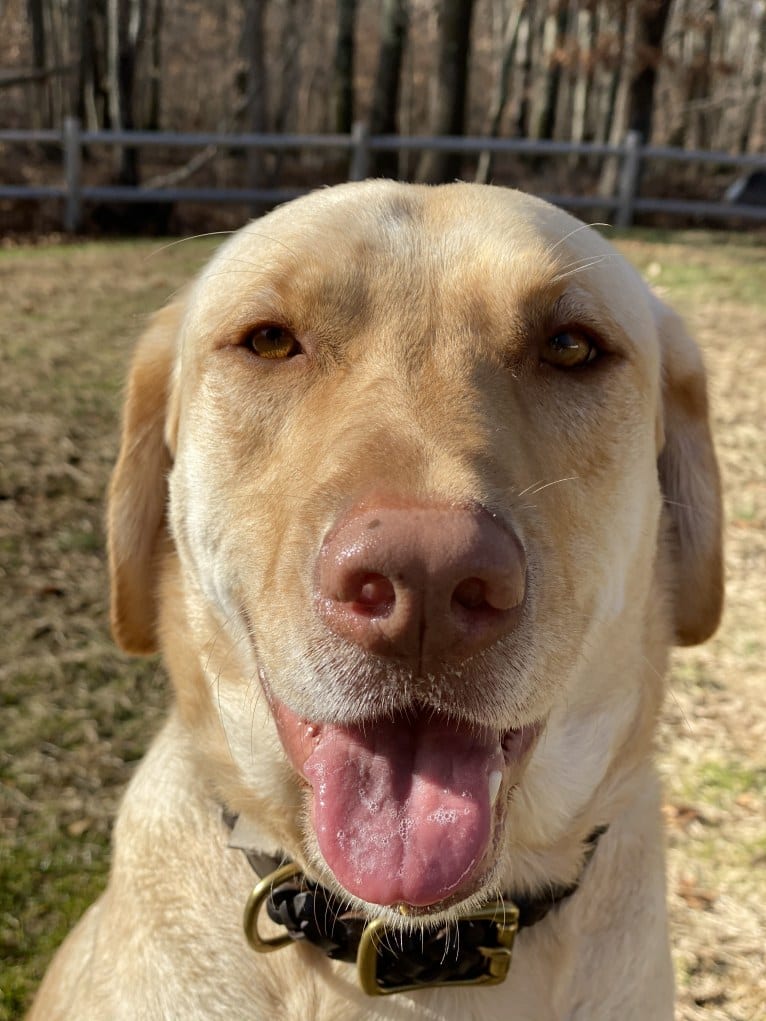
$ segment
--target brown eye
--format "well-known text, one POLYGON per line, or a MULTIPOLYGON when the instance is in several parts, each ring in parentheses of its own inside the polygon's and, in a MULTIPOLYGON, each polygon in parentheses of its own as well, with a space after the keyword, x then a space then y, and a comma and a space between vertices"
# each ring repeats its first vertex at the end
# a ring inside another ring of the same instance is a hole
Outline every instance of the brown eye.
POLYGON ((599 350, 593 340, 584 333, 578 330, 567 330, 548 338, 543 347, 541 357, 542 361, 560 368, 571 368, 583 366, 593 361, 599 355, 599 350))
POLYGON ((302 352, 300 345, 292 333, 284 327, 273 325, 265 325, 257 328, 245 337, 243 344, 257 356, 266 359, 287 359, 302 352))

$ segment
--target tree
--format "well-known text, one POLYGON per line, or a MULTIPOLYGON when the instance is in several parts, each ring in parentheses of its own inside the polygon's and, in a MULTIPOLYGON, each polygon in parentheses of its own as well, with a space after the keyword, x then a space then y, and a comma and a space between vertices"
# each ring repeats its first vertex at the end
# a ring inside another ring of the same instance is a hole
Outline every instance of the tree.
MULTIPOLYGON (((752 63, 751 78, 749 82, 750 92, 747 101, 743 106, 743 116, 739 140, 739 147, 742 152, 756 152, 765 140, 763 126, 759 132, 758 121, 758 110, 764 111, 764 95, 766 83, 766 12, 761 10, 759 27, 755 49, 755 58, 752 63)), ((766 123, 766 117, 762 117, 762 125, 766 123)))
POLYGON ((637 6, 635 70, 630 82, 628 102, 628 128, 640 133, 644 140, 650 141, 654 112, 654 99, 664 35, 672 0, 642 0, 637 6))
MULTIPOLYGON (((381 40, 370 117, 370 130, 372 134, 396 134, 398 129, 398 112, 403 54, 407 38, 408 20, 407 0, 383 0, 380 25, 381 40)), ((374 161, 374 173, 379 176, 397 177, 398 171, 398 158, 396 152, 382 152, 376 154, 374 161)))
POLYGON ((562 74, 562 41, 567 29, 568 15, 566 4, 558 0, 546 18, 543 27, 543 68, 539 80, 541 85, 539 103, 533 121, 533 137, 552 140, 562 74))
MULTIPOLYGON (((473 0, 440 0, 437 63, 432 86, 428 133, 437 136, 461 136, 464 131, 473 0)), ((459 175, 461 162, 459 154, 432 150, 424 153, 418 166, 417 177, 419 181, 436 183, 453 179, 459 175)))
MULTIPOLYGON (((134 96, 138 55, 145 27, 145 6, 143 0, 107 0, 107 59, 109 114, 112 128, 119 130, 132 130, 135 126, 134 96)), ((136 185, 139 179, 138 156, 136 148, 131 146, 118 146, 116 150, 118 184, 136 185)))
MULTIPOLYGON (((268 116, 265 30, 266 0, 245 0, 244 23, 242 37, 242 44, 246 67, 245 121, 247 131, 257 134, 266 132, 268 127, 268 116)), ((265 182, 262 151, 250 148, 247 152, 248 182, 249 186, 255 188, 263 186, 265 182)))
POLYGON ((144 113, 142 125, 146 130, 159 130, 160 123, 162 73, 162 30, 164 10, 164 0, 154 0, 147 29, 148 53, 147 95, 144 106, 144 113))
POLYGON ((27 9, 31 30, 33 67, 40 75, 35 86, 36 100, 33 106, 33 112, 40 125, 46 127, 50 125, 51 115, 47 81, 44 76, 46 69, 46 58, 47 52, 43 0, 28 0, 27 9))
POLYGON ((337 16, 338 30, 335 57, 335 119, 337 133, 350 134, 353 126, 354 114, 354 29, 357 5, 357 0, 337 0, 337 16))
POLYGON ((103 29, 105 19, 102 5, 94 3, 89 0, 78 0, 76 13, 77 19, 77 64, 72 101, 72 110, 89 130, 98 130, 103 124, 107 98, 103 88, 103 39, 98 36, 98 24, 103 29))
MULTIPOLYGON (((527 0, 521 0, 512 7, 507 18, 503 34, 501 62, 488 118, 489 122, 485 133, 491 138, 498 137, 502 119, 509 97, 511 73, 515 57, 520 28, 527 4, 527 0)), ((478 183, 487 183, 491 178, 492 155, 489 151, 483 151, 480 156, 475 178, 478 183)))

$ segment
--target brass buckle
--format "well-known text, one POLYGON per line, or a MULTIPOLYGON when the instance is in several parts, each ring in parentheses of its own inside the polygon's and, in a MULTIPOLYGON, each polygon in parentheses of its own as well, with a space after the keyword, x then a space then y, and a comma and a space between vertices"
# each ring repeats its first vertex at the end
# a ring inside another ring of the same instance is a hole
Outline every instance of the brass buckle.
POLYGON ((276 887, 294 876, 302 874, 302 869, 295 862, 283 866, 268 875, 255 886, 248 899, 245 909, 243 922, 246 937, 251 949, 261 953, 269 953, 291 944, 293 941, 289 934, 265 939, 258 933, 258 918, 263 905, 276 887))
POLYGON ((517 907, 510 902, 501 899, 493 902, 478 910, 460 919, 460 921, 489 920, 496 924, 498 947, 478 947, 486 962, 486 972, 472 979, 450 979, 412 984, 404 984, 383 987, 379 982, 377 974, 378 950, 387 925, 383 919, 378 919, 367 925, 361 937, 357 955, 357 969, 360 986, 365 993, 371 996, 388 995, 430 988, 453 986, 484 986, 501 984, 507 976, 511 961, 513 943, 518 927, 519 912, 517 907))

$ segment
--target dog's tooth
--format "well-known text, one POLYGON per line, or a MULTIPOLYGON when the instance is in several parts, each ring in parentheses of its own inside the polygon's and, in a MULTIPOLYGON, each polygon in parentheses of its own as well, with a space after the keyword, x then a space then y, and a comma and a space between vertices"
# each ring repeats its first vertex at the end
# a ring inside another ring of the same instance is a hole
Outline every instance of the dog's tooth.
POLYGON ((502 780, 502 773, 498 770, 493 770, 489 775, 488 779, 489 785, 489 796, 490 808, 495 804, 502 780))

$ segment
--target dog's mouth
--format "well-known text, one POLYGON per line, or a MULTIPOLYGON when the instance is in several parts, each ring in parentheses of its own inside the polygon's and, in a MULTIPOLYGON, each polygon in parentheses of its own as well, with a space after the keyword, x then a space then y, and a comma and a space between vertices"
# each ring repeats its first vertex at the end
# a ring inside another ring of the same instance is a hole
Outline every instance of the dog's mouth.
POLYGON ((541 728, 537 723, 505 732, 474 726, 424 708, 354 725, 314 722, 297 715, 269 692, 269 699, 282 742, 295 769, 308 783, 312 792, 312 821, 321 855, 342 888, 368 903, 424 909, 462 899, 475 891, 491 865, 488 859, 511 787, 516 785, 541 728))

